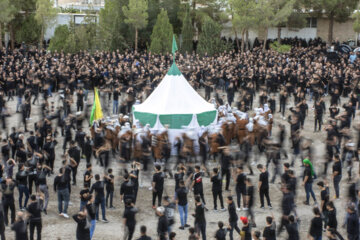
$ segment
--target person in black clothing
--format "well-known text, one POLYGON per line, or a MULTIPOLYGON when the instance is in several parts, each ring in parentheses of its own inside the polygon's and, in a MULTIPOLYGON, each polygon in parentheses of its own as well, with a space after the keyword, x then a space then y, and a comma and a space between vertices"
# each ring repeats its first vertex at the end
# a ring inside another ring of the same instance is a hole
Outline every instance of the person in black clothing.
POLYGON ((70 142, 70 148, 68 149, 68 153, 69 157, 75 160, 76 164, 77 165, 71 166, 72 172, 72 176, 73 184, 71 185, 76 185, 76 181, 77 169, 80 162, 81 157, 81 153, 80 149, 76 146, 76 142, 72 140, 70 142))
POLYGON ((53 140, 51 136, 47 136, 46 139, 46 141, 43 147, 43 153, 45 157, 46 161, 45 161, 47 166, 48 166, 52 169, 51 172, 52 173, 53 173, 55 158, 55 147, 57 143, 57 141, 55 140, 53 140))
POLYGON ((142 225, 140 228, 140 231, 141 237, 136 240, 151 240, 151 237, 147 236, 146 232, 147 230, 146 226, 142 225))
POLYGON ((324 229, 326 229, 328 220, 328 212, 326 206, 329 201, 329 189, 327 185, 326 187, 323 181, 321 181, 317 183, 321 191, 320 193, 321 201, 320 211, 322 214, 322 215, 324 222, 324 229))
POLYGON ((253 186, 250 178, 246 178, 246 182, 245 180, 246 186, 246 206, 248 210, 247 211, 247 216, 249 216, 250 214, 252 226, 255 227, 256 227, 255 219, 255 215, 252 208, 253 208, 254 202, 254 186, 253 186))
POLYGON ((274 216, 267 216, 266 219, 266 226, 263 231, 263 239, 266 240, 276 240, 276 226, 274 218, 274 216))
POLYGON ((71 130, 72 128, 75 129, 75 128, 72 123, 71 123, 69 119, 67 119, 65 120, 64 133, 64 141, 63 146, 64 154, 67 146, 67 143, 71 141, 72 139, 72 134, 71 130))
POLYGON ((331 202, 327 202, 326 206, 327 212, 327 219, 328 217, 327 226, 329 228, 331 228, 336 230, 338 224, 336 214, 337 216, 336 209, 333 202, 329 201, 331 202))
POLYGON ((206 240, 206 225, 205 212, 205 208, 201 200, 200 196, 196 196, 195 199, 195 213, 191 215, 195 218, 195 228, 198 234, 202 236, 202 240, 206 240))
POLYGON ((224 229, 224 223, 221 221, 219 221, 218 224, 219 229, 216 232, 214 238, 217 240, 226 240, 227 229, 224 229))
POLYGON ((99 205, 101 205, 102 215, 102 221, 106 223, 109 221, 106 218, 105 200, 104 187, 104 181, 101 181, 100 179, 100 175, 96 173, 95 178, 96 182, 91 186, 90 191, 91 195, 94 191, 95 193, 95 203, 94 201, 96 208, 96 219, 99 220, 99 205))
POLYGON ((80 88, 77 92, 77 111, 83 111, 84 103, 84 99, 83 101, 84 95, 82 88, 81 90, 80 88))
POLYGON ((230 240, 233 240, 233 232, 235 229, 237 233, 240 234, 240 230, 237 223, 238 219, 238 217, 236 213, 236 207, 234 202, 232 196, 228 196, 227 199, 228 206, 229 220, 229 224, 230 228, 229 232, 230 240))
POLYGON ((316 132, 317 130, 317 126, 319 126, 318 131, 320 131, 321 129, 323 114, 324 113, 323 110, 324 110, 322 105, 321 105, 320 101, 316 101, 318 102, 315 102, 314 108, 315 120, 314 132, 316 132))
POLYGON ((85 155, 86 159, 86 163, 91 163, 92 149, 93 142, 92 141, 90 137, 86 135, 84 145, 84 150, 83 154, 85 155))
POLYGON ((185 227, 189 227, 188 223, 187 225, 188 206, 188 202, 187 198, 188 190, 185 186, 185 184, 183 180, 180 180, 179 185, 180 186, 176 189, 175 196, 175 200, 177 201, 180 218, 181 225, 179 228, 179 229, 184 230, 185 227))
POLYGON ((282 232, 283 228, 288 222, 288 217, 293 209, 294 209, 294 198, 293 194, 290 190, 289 186, 285 185, 282 186, 283 196, 281 205, 282 211, 282 215, 279 228, 278 229, 278 235, 282 232))
POLYGON ((1 202, 0 205, 0 236, 1 240, 5 240, 5 224, 4 213, 3 202, 1 202))
POLYGON ((252 240, 251 233, 251 226, 249 224, 248 218, 246 217, 240 217, 241 222, 242 220, 243 226, 241 229, 241 234, 240 232, 241 240, 252 240))
POLYGON ((217 198, 219 197, 220 202, 221 206, 221 210, 225 210, 223 201, 222 190, 222 180, 221 175, 218 170, 218 168, 214 168, 213 171, 211 178, 212 185, 212 189, 214 204, 214 210, 217 211, 217 198))
POLYGON ((91 184, 91 179, 93 178, 92 171, 92 167, 91 163, 87 163, 89 164, 86 164, 86 170, 84 174, 84 187, 90 188, 91 184))
POLYGON ((134 197, 133 201, 135 205, 136 203, 137 197, 139 185, 139 181, 140 169, 141 166, 139 162, 133 161, 133 163, 131 165, 130 178, 134 185, 134 197))
POLYGON ((13 225, 12 223, 11 230, 13 230, 15 233, 15 239, 18 240, 26 240, 28 239, 27 228, 27 220, 24 213, 22 212, 17 212, 17 216, 16 220, 13 225))
POLYGON ((34 238, 34 231, 36 227, 37 233, 37 240, 41 240, 42 224, 41 213, 42 209, 43 199, 40 197, 38 200, 36 195, 31 195, 30 199, 30 203, 27 208, 27 212, 30 214, 29 220, 30 224, 29 223, 30 231, 30 240, 33 240, 34 238))
POLYGON ((136 214, 138 210, 136 209, 134 204, 131 199, 127 199, 125 203, 125 209, 123 214, 123 218, 124 226, 126 226, 127 229, 125 229, 125 236, 127 236, 127 239, 130 240, 132 239, 136 224, 135 214, 136 214))
POLYGON ((161 206, 160 206, 156 209, 156 213, 159 218, 157 228, 157 232, 159 239, 160 240, 165 240, 167 239, 168 231, 168 221, 166 216, 165 215, 165 208, 161 206))
POLYGON ((77 214, 73 215, 73 218, 76 223, 77 221, 76 238, 78 240, 90 240, 90 230, 87 225, 87 213, 86 211, 82 211, 77 214))
POLYGON ((1 154, 2 154, 3 162, 7 162, 7 161, 10 157, 10 145, 7 139, 3 138, 5 139, 2 139, 1 154))
POLYGON ((243 167, 242 166, 238 166, 236 170, 236 178, 234 179, 236 183, 236 187, 235 187, 237 198, 237 206, 238 206, 237 210, 239 211, 241 208, 241 196, 243 199, 243 210, 247 210, 246 205, 246 175, 243 171, 243 167))
POLYGON ((28 180, 28 174, 25 168, 24 164, 20 163, 18 167, 19 170, 18 171, 16 175, 16 179, 19 192, 19 206, 20 210, 26 208, 29 197, 28 180), (25 193, 25 200, 24 205, 22 201, 23 197, 23 196, 25 193))
POLYGON ((2 204, 4 212, 4 217, 5 225, 8 226, 8 211, 10 207, 11 215, 11 223, 12 225, 15 221, 15 209, 14 190, 16 186, 16 185, 12 179, 12 178, 8 176, 6 179, 1 182, 2 198, 2 204))
POLYGON ((342 165, 340 159, 341 158, 337 155, 335 155, 333 159, 334 160, 333 169, 333 175, 332 175, 335 192, 335 197, 338 198, 339 198, 340 192, 340 183, 342 176, 342 165))
POLYGON ((203 190, 202 177, 202 173, 200 171, 200 167, 201 166, 197 165, 195 167, 195 173, 193 175, 193 180, 192 185, 194 196, 198 195, 200 196, 202 201, 204 205, 206 204, 205 201, 203 190))
POLYGON ((264 196, 266 197, 267 203, 269 208, 272 209, 272 206, 270 201, 269 192, 269 175, 266 169, 263 165, 259 164, 258 163, 257 167, 260 172, 261 172, 259 178, 258 189, 260 196, 261 208, 264 208, 264 196))
POLYGON ((84 154, 85 150, 85 138, 86 134, 82 129, 80 126, 76 132, 75 137, 75 142, 77 143, 81 150, 81 156, 86 155, 84 154))
POLYGON ((298 223, 296 222, 295 221, 295 217, 292 215, 291 214, 288 218, 288 221, 285 226, 288 234, 288 240, 300 240, 298 227, 298 223))
POLYGON ((134 183, 130 180, 130 176, 127 172, 123 177, 124 177, 124 181, 121 185, 120 190, 120 201, 124 201, 125 202, 129 199, 134 200, 134 193, 135 195, 134 187, 134 183))
POLYGON ((231 154, 230 156, 230 152, 229 148, 224 148, 223 153, 221 159, 220 166, 221 164, 221 173, 222 179, 225 175, 226 177, 226 183, 225 190, 228 191, 229 189, 231 175, 230 168, 232 160, 233 160, 231 154))
POLYGON ((118 114, 119 106, 118 108, 119 104, 119 96, 121 95, 120 88, 115 88, 113 92, 113 114, 118 114))
POLYGON ((60 168, 59 173, 54 179, 54 185, 53 183, 54 192, 57 192, 58 198, 58 207, 59 215, 65 217, 65 218, 69 218, 68 214, 67 216, 67 212, 68 204, 70 199, 70 195, 68 186, 70 182, 70 181, 67 176, 66 169, 64 168, 60 168), (63 204, 64 202, 64 206, 63 208, 63 204))
POLYGON ((161 206, 161 203, 164 186, 164 174, 161 170, 161 166, 159 165, 155 165, 154 170, 155 168, 155 173, 153 174, 152 183, 152 192, 153 190, 152 199, 152 203, 153 209, 157 208, 155 206, 156 198, 158 198, 158 206, 161 206))
POLYGON ((113 170, 110 167, 107 171, 107 175, 103 176, 105 177, 106 193, 106 207, 108 207, 111 209, 115 209, 113 205, 114 187, 114 176, 112 173, 113 170), (108 205, 108 204, 110 200, 110 205, 108 205))
POLYGON ((346 228, 347 232, 348 240, 358 240, 359 238, 359 222, 358 213, 357 213, 355 208, 353 205, 349 205, 347 208, 347 212, 346 225, 347 226, 346 228))
POLYGON ((310 237, 316 240, 321 239, 323 230, 321 214, 319 208, 315 207, 314 209, 313 207, 313 212, 315 216, 311 221, 310 227, 308 235, 309 239, 310 237))

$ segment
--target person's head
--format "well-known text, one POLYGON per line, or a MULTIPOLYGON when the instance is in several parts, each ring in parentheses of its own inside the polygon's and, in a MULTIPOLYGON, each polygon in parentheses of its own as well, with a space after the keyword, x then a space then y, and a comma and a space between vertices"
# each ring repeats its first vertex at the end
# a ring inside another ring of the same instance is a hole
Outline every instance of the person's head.
POLYGON ((321 189, 325 187, 323 186, 325 186, 323 181, 319 181, 317 184, 320 188, 321 189))
POLYGON ((236 170, 238 174, 241 174, 243 172, 243 168, 244 167, 240 166, 239 167, 238 166, 236 170))
POLYGON ((34 134, 34 132, 32 131, 30 131, 30 135, 33 136, 34 134))
POLYGON ((169 235, 169 239, 171 240, 175 240, 176 233, 175 232, 171 232, 169 235))
POLYGON ((200 203, 201 201, 201 200, 200 196, 196 195, 198 196, 195 196, 195 203, 200 203))
POLYGON ((340 161, 340 156, 337 154, 335 154, 333 158, 334 161, 336 162, 340 161))
POLYGON ((161 166, 159 165, 155 165, 155 171, 157 172, 161 171, 161 166))
POLYGON ((23 163, 19 163, 18 168, 21 172, 23 169, 24 171, 25 167, 23 163))
POLYGON ((292 215, 291 214, 288 218, 288 219, 290 223, 294 223, 295 221, 295 217, 292 215))
POLYGON ((32 194, 30 197, 30 199, 33 203, 34 202, 38 199, 36 199, 36 195, 32 194))
POLYGON ((314 215, 320 215, 321 214, 319 208, 318 207, 314 207, 313 210, 314 215))
POLYGON ((227 203, 229 204, 233 203, 233 197, 232 196, 228 196, 227 199, 227 203))
POLYGON ((195 228, 191 227, 189 229, 189 234, 192 235, 195 233, 195 228))
POLYGON ((165 208, 162 206, 158 207, 157 206, 156 213, 158 216, 163 216, 165 212, 165 208))
POLYGON ((147 227, 143 225, 140 227, 140 232, 142 236, 146 235, 147 229, 147 227))
POLYGON ((92 164, 91 163, 87 163, 86 166, 87 170, 91 170, 92 168, 92 164))
POLYGON ((350 204, 347 208, 347 212, 351 214, 355 212, 355 206, 352 204, 350 204))
POLYGON ((166 196, 164 197, 163 198, 163 202, 165 206, 169 205, 171 201, 170 198, 171 197, 166 196))
POLYGON ((329 211, 335 208, 334 203, 331 201, 330 201, 326 203, 326 209, 329 211))
POLYGON ((260 239, 261 235, 261 232, 257 230, 255 231, 254 231, 252 235, 253 235, 253 239, 256 240, 260 239))
POLYGON ((218 174, 218 170, 219 172, 218 168, 213 168, 213 172, 214 174, 218 174))
POLYGON ((248 218, 246 217, 240 217, 240 219, 245 226, 249 225, 248 224, 248 218))
POLYGON ((198 172, 196 173, 200 172, 200 167, 201 166, 197 165, 195 167, 195 172, 198 172))
POLYGON ((128 181, 130 177, 131 176, 127 173, 125 173, 124 176, 123 176, 125 181, 128 181))
POLYGON ((250 178, 246 178, 245 182, 247 186, 248 185, 252 185, 250 184, 252 183, 250 178))
POLYGON ((331 238, 335 238, 337 230, 333 228, 328 228, 326 231, 326 236, 330 239, 331 238))
POLYGON ((287 172, 290 177, 294 177, 294 171, 290 169, 287 171, 287 172))
POLYGON ((272 217, 268 216, 267 215, 266 220, 267 225, 271 225, 273 221, 272 217))
POLYGON ((179 186, 182 187, 186 186, 185 185, 185 184, 184 180, 180 180, 179 182, 179 186))
POLYGON ((132 205, 132 199, 127 199, 125 200, 125 204, 128 208, 129 207, 132 205))
POLYGON ((98 174, 95 175, 95 180, 98 181, 100 181, 100 175, 98 174))
POLYGON ((257 167, 257 168, 259 171, 263 171, 264 170, 264 166, 262 164, 258 164, 257 167))
POLYGON ((284 163, 283 166, 285 171, 288 171, 290 167, 290 164, 288 163, 284 163))
POLYGON ((76 142, 73 140, 70 141, 70 145, 71 147, 75 146, 76 142))
POLYGON ((222 229, 224 225, 225 224, 221 221, 218 222, 218 226, 221 230, 222 229))

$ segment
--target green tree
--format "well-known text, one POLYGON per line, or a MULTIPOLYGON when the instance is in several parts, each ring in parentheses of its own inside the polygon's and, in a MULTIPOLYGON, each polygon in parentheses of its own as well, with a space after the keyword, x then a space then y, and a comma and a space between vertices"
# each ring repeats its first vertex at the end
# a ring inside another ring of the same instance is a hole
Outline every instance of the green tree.
POLYGON ((124 21, 124 16, 122 10, 122 6, 128 5, 128 0, 105 0, 105 6, 100 10, 99 17, 99 29, 98 40, 100 48, 106 50, 117 50, 117 49, 121 50, 126 49, 127 45, 124 35, 129 32, 128 25, 124 21))
POLYGON ((181 1, 179 0, 162 0, 160 4, 160 7, 165 9, 167 12, 169 19, 169 20, 173 27, 174 32, 176 35, 181 33, 182 25, 182 17, 181 19, 179 15, 181 8, 181 1))
POLYGON ((328 38, 327 40, 330 44, 333 40, 333 30, 334 22, 336 21, 341 23, 347 21, 348 19, 353 13, 359 1, 357 0, 306 0, 307 7, 313 11, 317 16, 321 16, 325 15, 329 19, 328 38))
POLYGON ((181 31, 182 37, 181 51, 184 53, 187 52, 189 53, 192 53, 193 49, 193 40, 194 34, 193 32, 194 30, 192 25, 190 16, 189 11, 187 11, 184 18, 182 28, 182 33, 181 31))
POLYGON ((10 0, 0 0, 0 6, 2 6, 2 10, 0 12, 0 49, 3 47, 2 42, 2 26, 3 24, 5 28, 9 22, 15 17, 15 10, 16 10, 14 6, 10 4, 10 0))
POLYGON ((228 46, 225 45, 221 40, 221 29, 222 31, 221 25, 217 23, 213 20, 211 18, 207 18, 203 24, 203 28, 199 38, 198 48, 197 49, 199 53, 203 55, 208 54, 206 55, 212 56, 225 50, 228 50, 228 46))
POLYGON ((173 28, 169 20, 166 10, 162 9, 159 14, 151 35, 151 40, 150 51, 154 53, 160 54, 160 53, 164 54, 171 51, 173 35, 173 28))
POLYGON ((125 16, 126 17, 125 22, 128 24, 133 26, 135 30, 135 51, 137 51, 138 45, 138 33, 139 29, 141 29, 145 28, 148 22, 148 11, 147 13, 148 8, 148 4, 147 0, 130 0, 128 6, 124 6, 122 9, 125 16))
POLYGON ((49 46, 49 50, 52 51, 60 51, 65 49, 65 44, 70 34, 69 28, 68 26, 64 24, 65 25, 60 25, 56 27, 54 34, 54 35, 51 40, 49 46))
POLYGON ((353 29, 356 33, 356 43, 357 45, 358 38, 360 31, 360 12, 358 11, 356 11, 352 16, 353 21, 354 19, 353 28, 353 29))
POLYGON ((53 0, 37 0, 36 4, 36 8, 35 19, 41 27, 41 32, 39 42, 40 47, 41 49, 43 45, 44 35, 46 30, 49 26, 53 25, 57 14, 57 9, 53 7, 54 5, 53 0))
MULTIPOLYGON (((32 45, 38 43, 40 37, 41 31, 41 27, 35 19, 35 14, 30 14, 26 16, 24 14, 20 19, 15 22, 16 24, 13 25, 14 29, 17 29, 14 36, 14 41, 15 39, 17 43, 24 43, 32 45)), ((11 36, 11 32, 10 30, 10 34, 11 36)))
POLYGON ((260 32, 264 32, 264 43, 263 48, 265 51, 268 32, 268 29, 272 27, 276 27, 287 22, 288 18, 292 13, 295 0, 257 0, 255 11, 258 17, 257 18, 255 24, 260 32))

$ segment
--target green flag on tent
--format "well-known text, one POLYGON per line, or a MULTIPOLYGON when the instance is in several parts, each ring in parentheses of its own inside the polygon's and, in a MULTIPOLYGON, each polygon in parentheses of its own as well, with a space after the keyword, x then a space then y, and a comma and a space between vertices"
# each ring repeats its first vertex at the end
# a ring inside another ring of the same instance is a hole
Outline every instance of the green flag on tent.
POLYGON ((175 37, 175 35, 173 35, 172 51, 173 57, 175 61, 175 53, 178 49, 175 37))

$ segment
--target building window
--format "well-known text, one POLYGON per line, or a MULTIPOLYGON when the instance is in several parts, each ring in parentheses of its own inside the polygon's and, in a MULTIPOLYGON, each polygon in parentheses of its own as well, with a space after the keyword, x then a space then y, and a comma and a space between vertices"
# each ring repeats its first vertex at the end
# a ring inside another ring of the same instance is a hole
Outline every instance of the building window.
POLYGON ((308 28, 317 28, 317 18, 306 18, 307 23, 306 26, 308 28))

